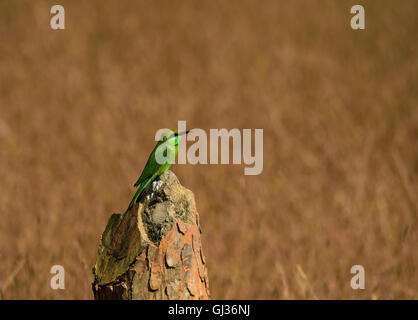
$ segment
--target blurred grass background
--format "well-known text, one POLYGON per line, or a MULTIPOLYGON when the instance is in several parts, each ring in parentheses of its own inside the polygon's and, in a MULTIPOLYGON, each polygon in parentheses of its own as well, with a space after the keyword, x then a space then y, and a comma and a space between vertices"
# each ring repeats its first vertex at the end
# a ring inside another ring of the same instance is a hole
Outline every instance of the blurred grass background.
POLYGON ((194 191, 203 229, 203 245, 207 258, 212 297, 219 299, 360 299, 418 298, 418 259, 417 254, 418 152, 417 65, 418 1, 246 1, 58 1, 0 0, 0 294, 7 299, 91 299, 92 269, 100 236, 111 214, 125 209, 134 192, 133 184, 139 175, 155 143, 154 134, 160 128, 177 126, 177 120, 187 120, 187 128, 264 128, 264 172, 258 176, 243 176, 244 165, 176 165, 172 167, 182 184, 194 191), (66 9, 66 31, 52 31, 49 25, 50 7, 58 2, 66 9), (366 31, 355 31, 349 27, 351 5, 364 3, 366 14, 366 31), (55 291, 50 288, 50 267, 55 264, 62 264, 66 271, 66 289, 55 291), (350 289, 350 267, 356 264, 364 265, 366 273, 366 290, 350 289))

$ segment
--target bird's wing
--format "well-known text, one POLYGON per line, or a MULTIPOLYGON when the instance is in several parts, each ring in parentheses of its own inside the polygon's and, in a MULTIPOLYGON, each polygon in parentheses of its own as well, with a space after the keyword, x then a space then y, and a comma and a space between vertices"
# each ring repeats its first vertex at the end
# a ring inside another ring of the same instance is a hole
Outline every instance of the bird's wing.
POLYGON ((148 178, 143 181, 143 182, 136 192, 129 205, 125 213, 129 211, 138 200, 138 199, 143 191, 148 185, 148 184, 154 180, 157 175, 156 172, 155 174, 148 178))
POLYGON ((136 183, 135 182, 134 187, 138 187, 141 184, 146 180, 152 176, 152 174, 146 174, 145 170, 144 170, 141 175, 138 179, 136 183))
POLYGON ((157 145, 154 149, 150 155, 144 168, 140 176, 137 181, 134 185, 136 187, 151 177, 152 177, 155 172, 157 172, 161 165, 156 162, 155 156, 157 145))

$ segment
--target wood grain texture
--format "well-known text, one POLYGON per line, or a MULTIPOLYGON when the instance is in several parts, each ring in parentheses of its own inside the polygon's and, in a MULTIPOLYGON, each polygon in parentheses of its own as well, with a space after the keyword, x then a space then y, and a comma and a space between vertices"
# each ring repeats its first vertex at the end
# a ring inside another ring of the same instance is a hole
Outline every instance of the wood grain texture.
POLYGON ((167 171, 147 188, 144 192, 139 203, 124 215, 113 214, 110 218, 99 245, 97 261, 93 269, 94 279, 92 286, 95 299, 180 299, 184 300, 195 299, 210 299, 208 272, 201 242, 201 229, 193 193, 181 185, 173 172, 167 171))

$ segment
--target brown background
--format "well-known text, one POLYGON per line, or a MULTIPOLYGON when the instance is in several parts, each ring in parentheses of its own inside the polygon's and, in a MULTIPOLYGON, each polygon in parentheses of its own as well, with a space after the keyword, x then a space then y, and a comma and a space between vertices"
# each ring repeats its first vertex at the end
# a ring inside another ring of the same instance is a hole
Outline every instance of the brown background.
POLYGON ((264 128, 264 172, 258 176, 243 176, 244 165, 176 165, 172 167, 182 184, 194 192, 204 232, 203 240, 213 298, 223 299, 332 298, 418 298, 417 216, 418 196, 418 156, 417 61, 418 1, 366 1, 366 31, 355 31, 350 28, 350 8, 361 1, 42 1, 0 1, 0 289, 2 298, 61 299, 91 299, 91 273, 100 236, 110 215, 125 209, 135 190, 132 186, 139 175, 155 143, 154 134, 160 127, 176 128, 178 120, 187 120, 187 128, 264 128), (49 25, 50 7, 58 2, 66 8, 66 31, 52 31, 49 25), (350 267, 356 264, 364 265, 366 272, 366 289, 358 292, 350 288, 350 267), (66 272, 66 289, 55 291, 50 288, 50 267, 55 264, 63 265, 66 272))

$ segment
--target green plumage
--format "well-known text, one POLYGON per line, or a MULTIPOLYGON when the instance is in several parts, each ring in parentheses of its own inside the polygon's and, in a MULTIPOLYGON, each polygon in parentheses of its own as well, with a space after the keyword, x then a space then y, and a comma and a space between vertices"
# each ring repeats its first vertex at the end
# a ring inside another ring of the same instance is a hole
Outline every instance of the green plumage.
POLYGON ((178 151, 178 147, 179 137, 183 134, 187 134, 189 131, 178 134, 176 129, 169 137, 167 132, 162 140, 158 142, 151 153, 145 166, 140 176, 134 186, 139 187, 131 201, 125 213, 131 209, 133 205, 137 202, 142 192, 152 181, 165 172, 169 169, 174 161, 178 151), (161 161, 162 158, 165 161, 161 161))

